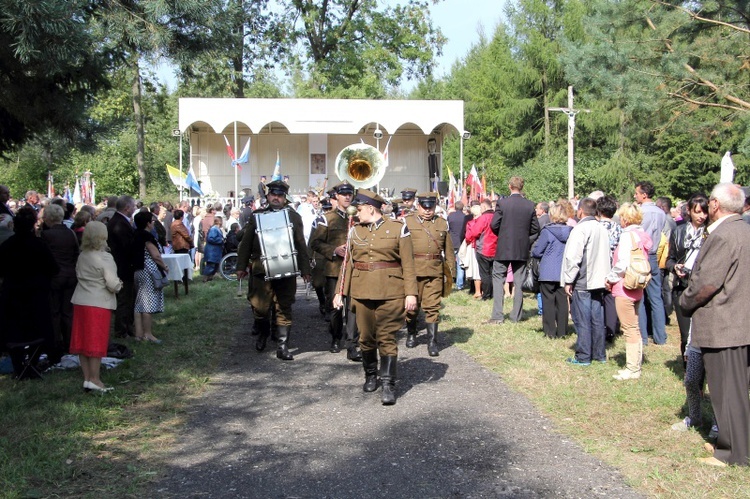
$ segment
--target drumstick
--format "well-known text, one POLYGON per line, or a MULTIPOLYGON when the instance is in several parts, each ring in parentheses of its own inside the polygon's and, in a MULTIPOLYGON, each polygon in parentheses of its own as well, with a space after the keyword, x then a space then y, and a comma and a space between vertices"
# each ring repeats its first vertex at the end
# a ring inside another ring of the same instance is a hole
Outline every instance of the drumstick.
POLYGON ((238 287, 237 296, 241 296, 242 294, 242 280, 240 277, 238 280, 238 287))

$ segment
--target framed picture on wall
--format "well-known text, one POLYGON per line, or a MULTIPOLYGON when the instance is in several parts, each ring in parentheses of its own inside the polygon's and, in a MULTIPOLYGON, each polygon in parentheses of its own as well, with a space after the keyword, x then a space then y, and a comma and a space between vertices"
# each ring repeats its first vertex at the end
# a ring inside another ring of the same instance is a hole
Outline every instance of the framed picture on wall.
POLYGON ((310 153, 310 174, 326 174, 326 154, 322 153, 310 153))

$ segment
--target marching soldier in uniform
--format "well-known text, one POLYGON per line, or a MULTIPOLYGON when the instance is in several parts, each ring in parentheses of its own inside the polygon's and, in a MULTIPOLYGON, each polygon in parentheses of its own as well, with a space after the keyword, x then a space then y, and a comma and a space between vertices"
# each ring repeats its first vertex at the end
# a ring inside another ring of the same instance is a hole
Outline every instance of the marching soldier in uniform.
MULTIPOLYGON (((240 280, 249 274, 247 270, 250 266, 250 273, 248 298, 253 308, 255 327, 258 332, 256 348, 259 352, 265 349, 271 326, 270 313, 271 305, 274 308, 278 333, 277 358, 284 360, 293 360, 293 356, 288 350, 289 334, 292 316, 292 304, 294 303, 297 285, 295 276, 266 281, 264 268, 261 258, 262 254, 255 216, 249 218, 238 249, 237 275, 240 280)), ((266 185, 267 190, 266 197, 269 206, 256 211, 256 214, 286 210, 293 227, 293 243, 297 253, 297 264, 304 281, 309 282, 311 272, 309 258, 304 238, 304 231, 301 217, 292 209, 286 208, 286 198, 289 186, 281 181, 273 181, 266 185)))
MULTIPOLYGON (((312 285, 315 290, 319 305, 319 309, 321 316, 326 317, 328 314, 327 301, 325 295, 326 277, 325 272, 324 257, 309 247, 309 253, 312 255, 314 262, 311 273, 312 285)), ((321 206, 320 217, 331 211, 332 207, 328 198, 321 199, 321 206)), ((329 321, 331 317, 327 317, 326 320, 329 321)), ((315 229, 313 227, 313 235, 315 229)), ((310 241, 314 240, 311 237, 310 241)))
MULTIPOLYGON (((323 265, 326 278, 325 294, 330 317, 329 327, 332 339, 330 353, 340 353, 344 327, 344 309, 335 309, 332 305, 334 296, 337 292, 336 284, 341 272, 341 268, 346 249, 347 234, 349 227, 349 220, 346 210, 351 205, 354 189, 350 183, 344 181, 333 187, 336 201, 336 208, 325 214, 316 221, 316 225, 310 238, 310 248, 318 254, 322 255, 324 259, 316 260, 316 265, 323 265)), ((349 344, 347 350, 347 357, 351 360, 360 361, 361 357, 355 344, 349 344)), ((355 320, 350 313, 349 318, 350 323, 355 320)))
POLYGON ((378 352, 380 356, 380 378, 383 390, 381 400, 384 405, 391 405, 396 403, 395 384, 397 373, 397 356, 398 352, 396 336, 403 324, 404 313, 416 310, 417 281, 415 277, 412 244, 408 228, 402 223, 383 218, 381 211, 384 199, 372 191, 360 189, 352 202, 358 209, 359 224, 353 228, 350 236, 344 275, 343 287, 336 287, 343 292, 335 296, 333 306, 341 309, 345 297, 351 297, 360 334, 360 344, 365 374, 364 392, 374 392, 378 387, 378 352))
POLYGON ((443 293, 444 260, 451 269, 451 276, 455 274, 455 256, 447 222, 443 218, 435 216, 438 194, 434 192, 417 194, 417 211, 404 217, 404 221, 411 235, 418 288, 417 309, 407 313, 407 333, 406 348, 414 348, 416 344, 418 311, 421 306, 425 314, 428 337, 428 354, 433 357, 438 356, 439 352, 436 338, 438 328, 440 304, 443 293))
POLYGON ((407 187, 401 191, 402 198, 402 202, 399 209, 398 217, 402 217, 406 215, 415 211, 415 197, 417 193, 417 190, 413 188, 407 187))

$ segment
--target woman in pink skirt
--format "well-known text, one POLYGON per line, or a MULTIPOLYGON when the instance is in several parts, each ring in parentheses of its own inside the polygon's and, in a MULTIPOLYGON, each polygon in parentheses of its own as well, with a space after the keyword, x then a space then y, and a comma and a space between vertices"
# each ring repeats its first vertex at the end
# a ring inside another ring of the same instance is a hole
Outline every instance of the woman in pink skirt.
POLYGON ((116 307, 116 293, 122 288, 122 283, 118 277, 116 265, 111 254, 106 251, 108 234, 106 226, 100 222, 92 221, 86 225, 83 234, 80 254, 76 268, 78 282, 71 301, 74 305, 73 320, 70 349, 70 354, 78 354, 84 377, 83 387, 85 391, 105 392, 112 389, 104 386, 100 379, 101 358, 107 355, 111 313, 116 307))

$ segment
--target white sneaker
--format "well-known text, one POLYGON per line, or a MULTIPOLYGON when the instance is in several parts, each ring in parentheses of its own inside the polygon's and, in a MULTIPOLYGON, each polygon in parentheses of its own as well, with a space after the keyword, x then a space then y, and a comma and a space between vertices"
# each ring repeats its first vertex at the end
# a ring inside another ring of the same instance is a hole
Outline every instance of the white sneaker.
POLYGON ((670 430, 685 432, 683 431, 688 431, 691 426, 691 421, 690 417, 686 417, 681 421, 672 425, 670 430))
POLYGON ((641 371, 635 372, 626 369, 624 370, 618 371, 618 374, 613 376, 614 379, 618 381, 640 379, 641 371))

